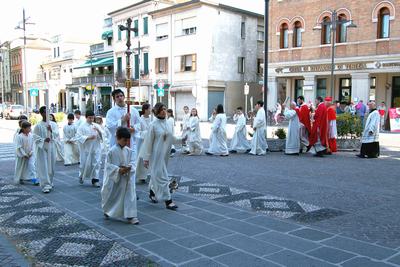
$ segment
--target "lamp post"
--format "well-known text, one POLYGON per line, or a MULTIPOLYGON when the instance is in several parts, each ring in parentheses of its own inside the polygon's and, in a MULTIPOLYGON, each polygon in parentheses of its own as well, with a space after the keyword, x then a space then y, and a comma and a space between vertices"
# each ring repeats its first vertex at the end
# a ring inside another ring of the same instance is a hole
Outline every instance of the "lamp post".
POLYGON ((93 68, 93 60, 97 60, 96 59, 93 55, 92 50, 89 51, 90 64, 91 68, 90 69, 90 89, 91 93, 90 97, 93 103, 93 110, 96 114, 96 100, 95 98, 93 102, 93 98, 94 89, 93 84, 93 77, 94 73, 93 68))
MULTIPOLYGON (((265 0, 264 24, 264 60, 263 79, 264 79, 263 83, 264 89, 264 100, 263 98, 264 104, 265 113, 266 119, 266 123, 268 120, 268 111, 267 104, 268 98, 267 94, 268 84, 268 58, 269 38, 269 27, 268 29, 269 23, 269 0, 265 0)), ((266 125, 266 133, 267 131, 267 123, 266 125)))
POLYGON ((331 91, 333 94, 334 90, 334 80, 335 60, 335 56, 336 50, 335 52, 336 44, 336 33, 338 25, 346 26, 346 30, 348 28, 355 28, 357 27, 353 22, 352 20, 339 20, 337 12, 338 11, 334 10, 330 12, 332 13, 331 17, 331 21, 327 22, 323 22, 319 25, 315 27, 314 26, 314 30, 322 30, 322 29, 321 25, 324 26, 329 26, 331 29, 331 46, 332 44, 331 51, 331 66, 330 81, 330 85, 331 91))

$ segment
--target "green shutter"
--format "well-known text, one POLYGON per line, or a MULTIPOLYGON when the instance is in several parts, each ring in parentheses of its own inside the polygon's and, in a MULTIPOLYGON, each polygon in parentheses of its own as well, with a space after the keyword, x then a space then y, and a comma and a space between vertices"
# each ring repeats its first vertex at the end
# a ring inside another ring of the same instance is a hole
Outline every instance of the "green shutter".
POLYGON ((146 18, 143 18, 143 34, 148 34, 148 17, 144 17, 146 18))
POLYGON ((134 77, 135 79, 139 79, 139 56, 137 55, 134 56, 134 62, 135 60, 134 65, 135 63, 134 69, 135 67, 134 74, 135 76, 134 77))
POLYGON ((134 28, 138 29, 136 30, 138 31, 134 32, 134 36, 137 37, 139 35, 139 31, 138 24, 139 24, 137 19, 135 20, 134 21, 134 28))
POLYGON ((144 74, 148 74, 149 73, 148 62, 148 53, 144 53, 144 74))
POLYGON ((117 73, 120 74, 122 73, 122 59, 123 58, 119 57, 117 59, 117 73))
POLYGON ((118 40, 120 41, 122 39, 121 32, 121 31, 118 27, 118 40))

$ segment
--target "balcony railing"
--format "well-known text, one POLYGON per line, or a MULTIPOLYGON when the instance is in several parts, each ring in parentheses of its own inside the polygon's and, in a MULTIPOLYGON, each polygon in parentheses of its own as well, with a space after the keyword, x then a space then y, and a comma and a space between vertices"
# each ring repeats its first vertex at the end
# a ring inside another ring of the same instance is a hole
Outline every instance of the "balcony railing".
POLYGON ((73 78, 73 83, 74 85, 83 84, 88 84, 92 82, 92 78, 93 78, 93 83, 113 83, 113 75, 111 74, 107 74, 109 75, 95 75, 92 77, 91 76, 79 77, 73 78))

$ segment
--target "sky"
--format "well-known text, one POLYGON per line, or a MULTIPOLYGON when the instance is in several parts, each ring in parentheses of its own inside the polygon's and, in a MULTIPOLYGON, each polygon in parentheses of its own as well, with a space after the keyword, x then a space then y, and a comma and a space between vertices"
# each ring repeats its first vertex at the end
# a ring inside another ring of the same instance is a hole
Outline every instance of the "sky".
MULTIPOLYGON (((81 39, 92 40, 94 41, 100 39, 102 31, 103 21, 107 16, 107 13, 132 4, 139 0, 67 0, 2 0, 2 11, 0 17, 0 43, 22 36, 22 30, 15 30, 15 28, 22 19, 22 9, 25 8, 26 16, 31 18, 28 22, 36 23, 33 25, 27 25, 27 35, 30 33, 48 33, 50 36, 59 34, 63 34, 76 37, 81 39)), ((211 0, 219 2, 259 13, 263 10, 264 0, 211 0)))

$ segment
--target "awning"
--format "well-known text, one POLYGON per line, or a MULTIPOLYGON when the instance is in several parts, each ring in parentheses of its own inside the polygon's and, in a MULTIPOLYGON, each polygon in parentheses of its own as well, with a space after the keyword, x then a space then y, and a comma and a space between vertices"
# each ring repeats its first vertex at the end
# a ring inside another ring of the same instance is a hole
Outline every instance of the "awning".
POLYGON ((112 38, 113 36, 113 31, 111 30, 109 30, 102 33, 102 39, 105 40, 109 38, 112 38))
POLYGON ((92 67, 109 66, 113 65, 114 59, 113 61, 113 57, 109 57, 107 58, 95 59, 86 61, 83 65, 77 67, 74 69, 88 68, 92 67))

